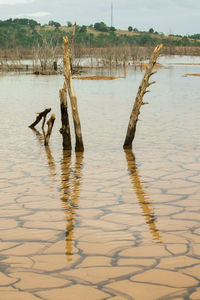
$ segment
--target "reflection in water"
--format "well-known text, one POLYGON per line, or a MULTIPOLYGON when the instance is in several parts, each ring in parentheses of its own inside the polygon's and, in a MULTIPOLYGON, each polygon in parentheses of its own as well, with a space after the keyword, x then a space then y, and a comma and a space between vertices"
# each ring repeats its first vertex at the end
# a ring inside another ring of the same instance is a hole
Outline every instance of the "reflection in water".
POLYGON ((49 167, 51 174, 51 175, 55 175, 56 173, 56 168, 53 156, 52 157, 51 151, 49 147, 50 146, 45 146, 45 150, 47 157, 47 159, 49 167))
POLYGON ((49 168, 51 175, 55 175, 56 173, 56 167, 55 162, 53 157, 49 146, 47 146, 44 147, 44 139, 45 133, 44 129, 42 129, 43 134, 40 133, 37 129, 33 128, 30 129, 35 133, 40 146, 42 146, 46 149, 45 150, 47 158, 47 163, 48 161, 49 168))
POLYGON ((146 194, 140 181, 140 179, 134 154, 133 154, 132 150, 125 150, 126 158, 131 179, 135 191, 140 205, 142 209, 146 221, 153 236, 153 240, 154 240, 158 243, 162 243, 162 239, 156 225, 156 217, 154 214, 154 210, 153 206, 150 202, 149 204, 148 198, 146 194))
POLYGON ((76 156, 75 165, 74 169, 72 169, 71 164, 71 151, 63 150, 63 159, 61 163, 61 184, 62 192, 61 199, 65 211, 67 223, 66 228, 66 250, 67 260, 70 261, 72 260, 73 245, 73 241, 75 222, 76 209, 78 208, 78 201, 80 190, 81 180, 82 182, 83 152, 76 152, 76 156))
POLYGON ((45 142, 43 142, 44 138, 44 134, 45 132, 43 128, 43 134, 42 134, 35 128, 29 128, 33 131, 31 132, 34 132, 40 145, 41 145, 45 142))

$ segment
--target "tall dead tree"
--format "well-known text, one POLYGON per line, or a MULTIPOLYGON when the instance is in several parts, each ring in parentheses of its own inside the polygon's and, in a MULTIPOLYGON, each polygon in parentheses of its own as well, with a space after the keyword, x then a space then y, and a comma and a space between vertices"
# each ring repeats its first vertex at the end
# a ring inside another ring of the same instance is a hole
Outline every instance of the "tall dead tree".
POLYGON ((61 135, 62 133, 63 139, 63 149, 66 150, 70 150, 72 149, 71 142, 70 127, 68 113, 67 100, 67 96, 66 85, 64 82, 64 85, 62 89, 61 88, 59 92, 60 98, 60 102, 61 116, 61 120, 62 126, 60 130, 61 135))
POLYGON ((145 74, 139 87, 138 91, 133 108, 131 114, 125 140, 123 147, 125 149, 131 149, 132 147, 132 143, 135 136, 136 131, 136 127, 140 111, 141 106, 145 104, 149 104, 147 102, 143 102, 143 98, 146 93, 150 91, 146 89, 150 86, 155 83, 155 81, 149 82, 150 77, 154 74, 156 73, 156 71, 152 71, 154 66, 156 63, 158 57, 163 46, 163 44, 159 45, 155 48, 151 57, 148 65, 147 66, 145 74))
POLYGON ((76 24, 77 26, 76 21, 73 26, 73 28, 70 44, 70 50, 71 56, 74 55, 74 42, 75 36, 76 26, 76 24))
POLYGON ((72 35, 70 41, 70 62, 71 72, 73 75, 75 71, 74 70, 73 65, 73 61, 75 57, 75 53, 74 42, 75 38, 76 26, 76 24, 77 26, 76 21, 73 26, 72 35))
POLYGON ((73 119, 75 132, 76 141, 75 150, 77 152, 82 152, 84 151, 84 147, 82 137, 81 126, 78 111, 77 99, 74 90, 72 83, 71 71, 70 60, 70 55, 69 50, 68 39, 67 37, 63 37, 63 56, 64 70, 64 74, 68 92, 70 99, 73 119))

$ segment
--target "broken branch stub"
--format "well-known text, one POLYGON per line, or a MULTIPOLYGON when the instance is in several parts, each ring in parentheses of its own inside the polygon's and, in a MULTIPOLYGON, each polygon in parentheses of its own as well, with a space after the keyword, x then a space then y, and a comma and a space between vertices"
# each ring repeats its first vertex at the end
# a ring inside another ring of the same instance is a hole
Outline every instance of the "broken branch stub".
POLYGON ((55 114, 52 114, 52 115, 48 121, 47 120, 48 129, 46 134, 45 137, 44 145, 47 146, 48 146, 50 137, 51 135, 52 130, 55 120, 55 114))
POLYGON ((163 46, 164 45, 160 44, 154 50, 147 66, 145 74, 139 87, 138 91, 133 108, 131 114, 129 122, 126 136, 125 141, 123 147, 125 149, 131 149, 132 147, 132 143, 135 136, 137 123, 139 114, 140 114, 140 109, 143 104, 146 104, 143 100, 144 95, 148 92, 150 92, 146 89, 151 85, 155 83, 155 81, 149 83, 149 80, 151 76, 156 73, 154 71, 152 72, 153 68, 156 63, 158 57, 163 46))
POLYGON ((71 142, 70 127, 68 113, 67 100, 67 96, 66 85, 64 84, 63 88, 59 90, 60 100, 61 118, 62 128, 61 126, 60 133, 62 134, 63 138, 63 149, 66 150, 70 150, 72 149, 71 142))
POLYGON ((44 126, 47 114, 51 111, 51 108, 47 109, 46 108, 43 112, 39 113, 38 114, 35 121, 30 125, 29 126, 30 128, 34 128, 40 121, 43 117, 44 118, 42 126, 43 129, 44 127, 44 126))
POLYGON ((71 71, 70 62, 70 56, 69 52, 68 39, 67 37, 63 37, 63 56, 64 70, 64 74, 68 92, 70 99, 72 111, 75 133, 76 140, 75 151, 78 152, 82 152, 84 151, 84 147, 82 137, 81 126, 78 111, 77 99, 74 90, 72 83, 71 71))

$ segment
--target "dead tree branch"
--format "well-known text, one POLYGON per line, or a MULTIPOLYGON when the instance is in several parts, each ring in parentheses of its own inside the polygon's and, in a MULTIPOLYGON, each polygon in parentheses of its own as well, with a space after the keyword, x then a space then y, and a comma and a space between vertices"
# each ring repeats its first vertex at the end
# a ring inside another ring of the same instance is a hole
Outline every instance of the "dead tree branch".
POLYGON ((43 129, 44 127, 44 126, 46 119, 47 114, 51 111, 51 108, 47 109, 46 108, 43 112, 39 113, 38 114, 35 121, 28 127, 33 128, 40 122, 40 121, 43 117, 44 118, 42 126, 43 129))
POLYGON ((154 50, 146 69, 146 71, 142 81, 139 87, 138 91, 133 108, 131 114, 125 140, 123 147, 125 149, 131 149, 132 147, 132 143, 135 136, 137 121, 138 121, 138 117, 140 113, 140 109, 143 104, 147 104, 143 101, 143 97, 146 93, 150 91, 146 90, 149 86, 155 83, 155 81, 154 81, 150 83, 149 82, 150 77, 156 72, 152 72, 153 68, 156 63, 158 57, 163 46, 162 44, 157 46, 154 50))

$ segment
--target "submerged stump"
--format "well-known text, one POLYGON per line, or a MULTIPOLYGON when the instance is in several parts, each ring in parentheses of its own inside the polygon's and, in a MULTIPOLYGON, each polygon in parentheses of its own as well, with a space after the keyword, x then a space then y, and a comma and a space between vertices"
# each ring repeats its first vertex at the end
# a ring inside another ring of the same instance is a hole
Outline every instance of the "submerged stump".
POLYGON ((72 149, 71 142, 70 126, 69 122, 68 111, 67 100, 67 96, 66 85, 64 84, 63 88, 59 90, 60 100, 61 118, 62 128, 61 126, 60 133, 62 134, 63 138, 63 149, 66 150, 70 150, 72 149))
POLYGON ((47 146, 49 145, 49 141, 53 127, 55 120, 55 114, 52 114, 52 115, 48 121, 47 122, 48 128, 47 132, 45 136, 44 145, 47 146))

